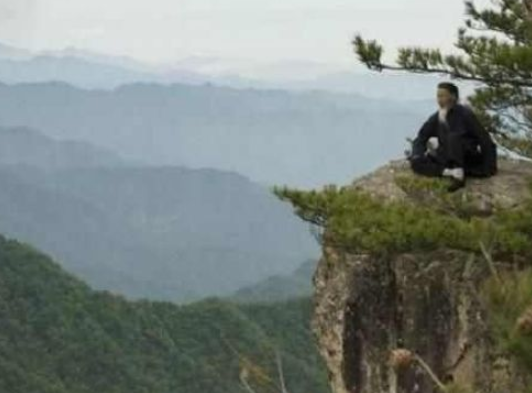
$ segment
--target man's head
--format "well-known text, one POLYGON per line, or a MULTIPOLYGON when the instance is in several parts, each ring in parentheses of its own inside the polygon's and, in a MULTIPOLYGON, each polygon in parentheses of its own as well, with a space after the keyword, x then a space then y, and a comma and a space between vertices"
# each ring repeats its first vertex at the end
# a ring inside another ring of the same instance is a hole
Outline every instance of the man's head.
POLYGON ((443 82, 438 85, 437 95, 437 99, 439 107, 443 109, 448 109, 456 104, 459 100, 459 91, 458 87, 454 84, 449 82, 443 82))

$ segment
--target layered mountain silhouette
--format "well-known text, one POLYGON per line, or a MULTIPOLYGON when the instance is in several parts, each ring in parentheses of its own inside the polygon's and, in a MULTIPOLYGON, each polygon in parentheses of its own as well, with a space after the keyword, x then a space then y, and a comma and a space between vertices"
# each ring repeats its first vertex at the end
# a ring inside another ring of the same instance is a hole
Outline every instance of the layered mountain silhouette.
POLYGON ((44 169, 55 169, 78 168, 113 166, 125 166, 124 160, 115 153, 105 149, 97 147, 91 144, 72 140, 60 141, 52 139, 37 131, 26 127, 15 127, 9 128, 0 126, 0 166, 34 166, 44 169))
POLYGON ((285 61, 263 64, 238 65, 234 60, 212 57, 194 56, 178 60, 171 64, 153 65, 125 56, 116 56, 93 52, 73 47, 52 51, 33 52, 0 43, 0 80, 6 83, 36 83, 54 81, 63 82, 87 89, 113 89, 122 85, 140 82, 165 84, 180 83, 200 85, 207 83, 236 88, 280 89, 296 91, 309 91, 316 90, 343 93, 354 93, 376 98, 386 98, 393 97, 399 100, 432 99, 432 91, 438 80, 437 76, 408 75, 403 73, 379 75, 364 72, 360 69, 351 70, 310 61, 285 61))
POLYGON ((310 297, 313 291, 312 282, 312 278, 317 266, 317 260, 308 260, 291 273, 287 274, 272 276, 253 285, 239 289, 231 298, 233 301, 244 302, 269 303, 289 300, 293 299, 310 297))
POLYGON ((317 247, 306 226, 291 217, 288 207, 280 203, 267 189, 238 174, 210 169, 190 169, 182 167, 144 167, 121 160, 109 152, 84 143, 75 144, 84 154, 70 155, 72 142, 55 141, 27 128, 7 129, 0 129, 1 150, 10 153, 2 157, 0 168, 0 231, 36 245, 58 259, 68 270, 77 274, 99 289, 106 289, 136 297, 185 301, 211 295, 223 295, 271 276, 295 269, 303 261, 317 253, 317 247))
POLYGON ((123 157, 155 165, 177 165, 199 168, 209 167, 240 173, 260 183, 305 186, 317 186, 333 182, 344 182, 379 165, 389 157, 401 155, 405 146, 405 138, 416 132, 420 122, 428 113, 426 106, 382 100, 374 100, 352 95, 340 95, 320 92, 296 93, 278 90, 243 90, 213 86, 138 84, 124 86, 112 91, 100 90, 85 90, 61 83, 12 85, 0 84, 0 120, 7 126, 26 126, 40 130, 52 137, 85 141, 115 151, 123 157))

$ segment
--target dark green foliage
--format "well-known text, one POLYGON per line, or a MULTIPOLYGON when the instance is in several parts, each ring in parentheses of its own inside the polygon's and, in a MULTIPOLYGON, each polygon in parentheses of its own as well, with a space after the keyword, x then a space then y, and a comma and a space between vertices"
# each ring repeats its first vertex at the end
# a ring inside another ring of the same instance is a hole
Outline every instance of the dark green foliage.
POLYGON ((532 218, 532 201, 517 211, 502 211, 489 218, 477 216, 467 200, 442 193, 441 180, 398 178, 398 184, 408 189, 409 194, 416 192, 433 198, 412 203, 379 200, 362 191, 347 187, 340 188, 328 187, 320 191, 302 191, 285 188, 278 188, 274 191, 281 199, 289 201, 294 205, 296 212, 302 219, 324 228, 322 240, 330 244, 352 252, 369 252, 374 254, 427 251, 446 248, 480 253, 480 244, 484 245, 498 256, 519 255, 523 257, 532 253, 532 231, 529 224, 532 218))
POLYGON ((282 348, 288 351, 292 355, 283 359, 284 373, 288 383, 289 392, 325 392, 329 391, 327 380, 324 370, 322 359, 312 348, 308 343, 314 343, 314 338, 307 324, 301 321, 309 321, 309 317, 313 311, 312 303, 307 298, 270 304, 241 306, 242 311, 259 324, 270 339, 282 348), (303 375, 310 377, 312 381, 304 381, 303 375))
POLYGON ((489 324, 494 335, 501 347, 501 350, 512 354, 527 371, 532 371, 532 332, 529 328, 532 321, 529 313, 527 321, 527 312, 532 305, 532 270, 527 270, 523 272, 512 272, 503 274, 499 277, 494 277, 484 285, 483 294, 489 310, 489 324), (520 327, 520 323, 528 325, 520 327))
POLYGON ((530 108, 532 100, 532 3, 528 0, 494 0, 491 7, 480 9, 471 1, 466 1, 466 11, 467 17, 464 28, 459 29, 456 45, 459 54, 445 55, 438 49, 406 48, 399 49, 395 66, 382 63, 383 48, 377 41, 368 41, 357 35, 353 42, 355 51, 361 61, 371 69, 381 71, 386 69, 403 70, 419 73, 436 73, 449 75, 454 78, 477 81, 482 83, 470 101, 484 123, 503 145, 523 155, 532 157, 532 112, 530 108))
POLYGON ((140 393, 177 392, 181 393, 240 392, 239 374, 243 364, 251 364, 266 375, 265 380, 252 373, 251 382, 258 392, 278 392, 275 353, 279 349, 283 361, 287 383, 292 392, 326 392, 326 378, 310 335, 309 326, 311 307, 308 299, 275 305, 241 306, 215 299, 206 300, 192 305, 179 306, 169 303, 143 301, 131 302, 109 293, 92 291, 89 287, 62 271, 58 265, 29 247, 0 237, 0 392, 19 393, 140 393))

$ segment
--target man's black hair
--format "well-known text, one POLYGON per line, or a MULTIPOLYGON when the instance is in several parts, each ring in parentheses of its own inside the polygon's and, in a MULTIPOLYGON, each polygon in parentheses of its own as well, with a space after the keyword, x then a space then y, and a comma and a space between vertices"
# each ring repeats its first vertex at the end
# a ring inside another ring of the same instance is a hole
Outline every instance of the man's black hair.
POLYGON ((446 82, 441 82, 443 83, 439 83, 438 88, 440 89, 444 89, 448 91, 454 96, 457 98, 455 99, 459 99, 459 89, 454 83, 446 82))

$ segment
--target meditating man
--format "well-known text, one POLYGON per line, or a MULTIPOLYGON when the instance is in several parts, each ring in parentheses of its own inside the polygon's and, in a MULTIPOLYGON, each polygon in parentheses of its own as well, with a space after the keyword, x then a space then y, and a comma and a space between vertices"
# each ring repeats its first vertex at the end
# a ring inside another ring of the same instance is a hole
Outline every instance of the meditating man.
POLYGON ((459 103, 459 89, 455 84, 445 82, 438 85, 437 98, 439 110, 426 121, 413 142, 412 151, 409 158, 413 171, 422 175, 436 177, 448 177, 451 181, 448 189, 451 193, 465 186, 467 176, 476 177, 487 177, 495 175, 497 171, 497 155, 496 146, 488 132, 483 127, 471 109, 459 103))

